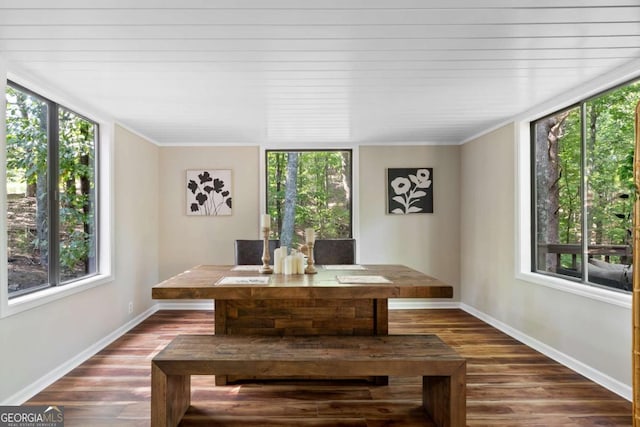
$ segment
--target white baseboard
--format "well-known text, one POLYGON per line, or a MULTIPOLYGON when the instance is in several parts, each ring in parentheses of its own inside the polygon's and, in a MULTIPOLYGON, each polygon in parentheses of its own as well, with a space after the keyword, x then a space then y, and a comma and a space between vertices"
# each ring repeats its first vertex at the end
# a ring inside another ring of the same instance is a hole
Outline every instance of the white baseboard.
POLYGON ((143 321, 157 311, 157 304, 150 308, 100 340, 72 358, 68 360, 41 378, 1 402, 0 405, 14 406, 22 404, 58 380, 101 350, 119 338, 125 333, 143 321))
POLYGON ((213 300, 194 300, 191 302, 161 302, 156 304, 157 310, 214 310, 213 300))
POLYGON ((408 310, 417 309, 456 309, 460 308, 460 303, 457 301, 435 301, 427 299, 389 299, 388 305, 389 310, 397 310, 404 309, 408 310))
POLYGON ((496 328, 515 339, 532 348, 561 364, 588 378, 598 384, 626 399, 632 401, 632 387, 617 380, 544 343, 523 333, 496 319, 464 303, 460 303, 460 309, 461 309, 496 328))

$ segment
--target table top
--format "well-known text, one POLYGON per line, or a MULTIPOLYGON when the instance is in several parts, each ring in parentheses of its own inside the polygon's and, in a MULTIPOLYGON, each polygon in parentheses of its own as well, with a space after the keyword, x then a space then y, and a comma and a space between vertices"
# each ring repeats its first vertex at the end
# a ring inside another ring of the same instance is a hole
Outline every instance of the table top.
POLYGON ((453 287, 436 279, 403 265, 317 266, 317 274, 292 275, 274 274, 264 275, 257 272, 257 267, 225 265, 199 265, 164 281, 152 288, 152 298, 157 299, 217 299, 224 300, 237 299, 286 299, 329 298, 333 299, 420 298, 453 298, 453 287), (381 278, 389 281, 384 283, 350 283, 372 279, 379 282, 381 278), (240 283, 243 278, 252 282, 266 279, 266 283, 240 283), (225 280, 232 283, 224 284, 225 280))

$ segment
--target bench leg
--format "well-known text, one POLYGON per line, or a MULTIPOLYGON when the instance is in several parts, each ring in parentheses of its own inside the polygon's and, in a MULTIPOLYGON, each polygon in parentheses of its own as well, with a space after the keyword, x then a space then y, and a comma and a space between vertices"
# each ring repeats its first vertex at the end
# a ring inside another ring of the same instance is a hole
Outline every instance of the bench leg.
POLYGON ((423 376, 423 405, 426 412, 439 427, 462 427, 466 426, 466 362, 449 376, 423 376))
POLYGON ((190 405, 190 376, 172 375, 165 374, 156 364, 152 362, 151 391, 151 427, 173 427, 177 426, 190 405))

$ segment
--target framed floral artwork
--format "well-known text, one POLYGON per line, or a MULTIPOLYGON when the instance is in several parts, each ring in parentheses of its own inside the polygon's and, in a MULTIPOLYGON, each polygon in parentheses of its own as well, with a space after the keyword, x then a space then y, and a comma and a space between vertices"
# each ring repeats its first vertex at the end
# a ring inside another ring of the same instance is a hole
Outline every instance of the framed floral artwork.
POLYGON ((223 216, 232 214, 232 183, 231 170, 187 170, 186 175, 186 215, 209 216, 223 216))
POLYGON ((416 213, 433 213, 433 168, 387 168, 387 213, 400 215, 416 213))

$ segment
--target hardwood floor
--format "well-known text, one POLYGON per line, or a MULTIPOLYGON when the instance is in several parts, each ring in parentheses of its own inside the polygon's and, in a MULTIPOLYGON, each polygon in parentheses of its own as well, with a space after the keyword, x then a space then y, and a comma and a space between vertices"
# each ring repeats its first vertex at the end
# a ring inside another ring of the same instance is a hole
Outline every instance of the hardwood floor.
MULTIPOLYGON (((461 310, 392 310, 389 316, 389 333, 435 333, 467 359, 467 425, 472 426, 632 426, 631 403, 531 349, 461 310)), ((357 383, 331 384, 249 384, 213 387, 213 377, 194 377, 192 381, 192 405, 180 426, 330 426, 334 427, 429 426, 422 416, 419 378, 391 378, 388 386, 376 386, 357 383)), ((150 364, 152 357, 179 333, 212 333, 214 317, 213 311, 159 311, 83 364, 30 400, 27 404, 64 405, 66 426, 148 426, 150 410, 150 364)))

